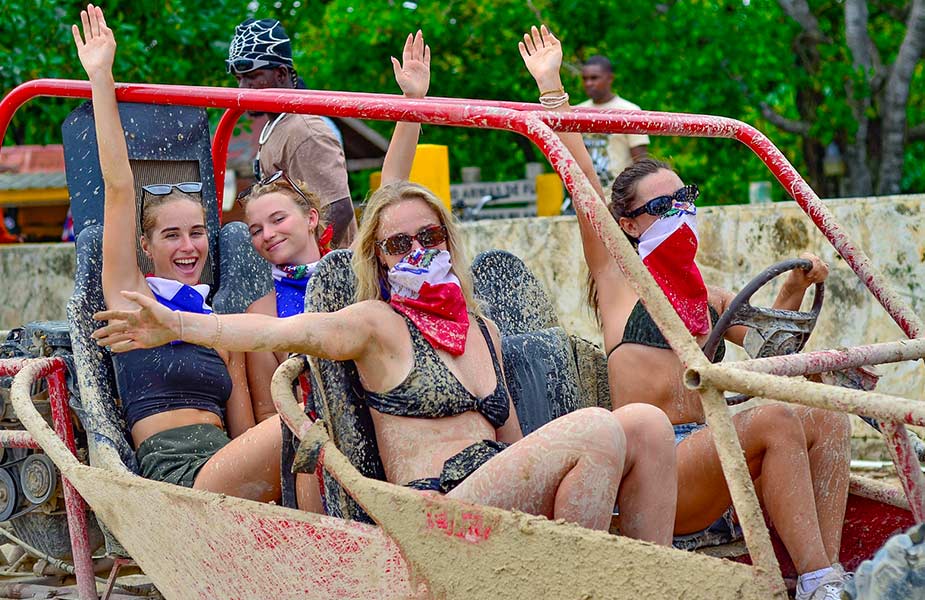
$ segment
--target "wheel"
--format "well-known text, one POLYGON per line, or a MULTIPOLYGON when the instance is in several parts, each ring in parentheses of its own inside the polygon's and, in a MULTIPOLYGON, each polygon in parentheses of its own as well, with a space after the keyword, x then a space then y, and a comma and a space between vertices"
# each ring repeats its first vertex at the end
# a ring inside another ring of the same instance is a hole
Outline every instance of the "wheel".
MULTIPOLYGON (((724 334, 731 326, 742 325, 749 327, 743 345, 750 358, 760 358, 797 353, 803 349, 816 324, 824 299, 824 283, 820 282, 815 285, 813 305, 810 311, 795 311, 752 306, 749 302, 753 294, 777 276, 798 268, 810 271, 812 264, 808 259, 792 259, 774 264, 752 279, 734 298, 721 317, 716 322, 704 347, 704 353, 708 356, 714 356, 717 347, 724 334)), ((727 404, 734 405, 748 400, 751 396, 741 395, 727 397, 727 404)))
POLYGON ((771 266, 754 278, 737 294, 713 328, 703 349, 707 356, 713 356, 722 337, 728 328, 735 325, 744 325, 750 328, 744 343, 745 349, 752 358, 758 358, 797 353, 804 347, 815 325, 824 300, 824 283, 816 283, 813 305, 810 312, 786 310, 752 306, 749 302, 753 294, 777 276, 798 268, 809 270, 813 267, 811 261, 804 259, 791 259, 771 266))
POLYGON ((15 512, 18 502, 18 495, 16 483, 13 477, 7 469, 0 469, 0 522, 8 520, 11 515, 15 512))
POLYGON ((52 461, 44 454, 30 454, 20 465, 20 481, 24 497, 34 504, 42 504, 52 497, 57 489, 58 473, 52 461))

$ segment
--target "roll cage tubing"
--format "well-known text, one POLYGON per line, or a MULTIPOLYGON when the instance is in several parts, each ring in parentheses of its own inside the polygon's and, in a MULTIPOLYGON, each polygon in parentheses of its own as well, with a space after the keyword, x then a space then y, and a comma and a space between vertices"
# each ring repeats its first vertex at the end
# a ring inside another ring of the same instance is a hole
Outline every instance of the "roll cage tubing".
MULTIPOLYGON (((222 181, 229 139, 240 116, 247 110, 306 114, 506 130, 524 135, 542 150, 570 192, 577 210, 600 238, 686 368, 685 385, 700 391, 708 425, 714 430, 717 448, 754 563, 765 568, 777 566, 753 487, 722 393, 725 389, 812 406, 860 413, 884 419, 883 430, 915 520, 925 522, 925 478, 907 437, 904 423, 925 425, 925 405, 917 401, 788 379, 783 376, 925 357, 925 343, 902 341, 711 366, 620 230, 604 204, 554 131, 667 135, 738 139, 759 157, 909 338, 921 337, 925 327, 907 304, 885 283, 864 252, 849 237, 823 203, 775 145, 754 127, 735 119, 693 114, 581 109, 566 113, 544 111, 539 104, 444 98, 408 99, 398 95, 282 89, 262 90, 141 84, 116 84, 118 101, 226 109, 213 136, 213 159, 216 181, 222 181)), ((89 81, 42 79, 21 84, 0 101, 0 141, 15 110, 37 96, 91 98, 89 81)), ((223 189, 216 192, 221 207, 223 189)))

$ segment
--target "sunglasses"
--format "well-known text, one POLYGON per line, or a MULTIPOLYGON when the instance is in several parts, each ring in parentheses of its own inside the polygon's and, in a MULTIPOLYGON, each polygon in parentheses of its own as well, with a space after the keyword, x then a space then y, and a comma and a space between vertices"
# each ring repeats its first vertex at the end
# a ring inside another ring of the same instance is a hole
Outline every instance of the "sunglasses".
POLYGON ((657 197, 650 200, 643 205, 631 211, 625 213, 624 216, 628 218, 634 218, 644 214, 649 214, 658 217, 664 216, 672 210, 689 210, 689 205, 693 205, 695 201, 699 196, 699 189, 694 183, 683 187, 672 194, 657 197))
POLYGON ((154 196, 165 196, 171 193, 174 188, 186 194, 201 194, 202 190, 202 182, 181 182, 183 183, 161 184, 154 184, 142 186, 143 191, 140 204, 140 215, 144 215, 145 199, 145 192, 154 196))
POLYGON ((308 204, 312 204, 296 182, 286 175, 284 171, 280 170, 265 178, 260 180, 254 185, 244 190, 237 195, 237 200, 241 201, 249 195, 257 185, 262 186, 267 186, 272 184, 281 180, 286 184, 308 204))
POLYGON ((397 255, 406 254, 410 252, 412 248, 413 241, 416 240, 425 248, 432 248, 446 241, 448 237, 447 229, 441 225, 434 225, 422 229, 412 236, 404 233, 394 235, 384 240, 379 241, 375 244, 385 253, 391 255, 397 255))
POLYGON ((278 63, 260 59, 238 58, 234 59, 225 59, 228 74, 243 74, 258 69, 281 66, 278 63))

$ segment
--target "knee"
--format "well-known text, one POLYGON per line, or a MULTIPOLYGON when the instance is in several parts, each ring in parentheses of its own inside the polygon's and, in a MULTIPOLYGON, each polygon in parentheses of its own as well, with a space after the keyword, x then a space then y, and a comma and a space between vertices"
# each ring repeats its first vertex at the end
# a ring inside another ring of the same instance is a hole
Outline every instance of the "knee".
POLYGON ((807 431, 807 437, 811 437, 815 440, 822 440, 829 443, 834 442, 840 445, 846 446, 850 445, 851 431, 851 422, 848 414, 840 412, 821 409, 809 409, 807 417, 804 421, 804 427, 812 431, 807 431))
POLYGON ((803 430, 803 425, 796 411, 788 405, 778 403, 774 403, 756 408, 752 418, 753 431, 768 445, 776 443, 789 443, 806 445, 806 437, 803 430))
POLYGON ((674 448, 674 433, 672 425, 668 417, 660 408, 646 404, 637 403, 624 406, 614 411, 615 416, 622 426, 626 436, 628 445, 634 448, 645 448, 655 451, 663 447, 674 448))
POLYGON ((600 407, 583 408, 570 414, 571 418, 580 426, 575 428, 575 442, 582 446, 581 450, 594 449, 610 455, 622 455, 625 451, 627 442, 626 435, 620 421, 616 418, 612 412, 600 407))

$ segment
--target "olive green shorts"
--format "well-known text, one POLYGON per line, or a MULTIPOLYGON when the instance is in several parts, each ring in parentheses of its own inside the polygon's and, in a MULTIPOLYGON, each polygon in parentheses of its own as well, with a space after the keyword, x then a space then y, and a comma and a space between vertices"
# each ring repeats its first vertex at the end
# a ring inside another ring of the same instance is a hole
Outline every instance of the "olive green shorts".
POLYGON ((194 424, 166 430, 151 436, 142 442, 135 453, 140 467, 140 475, 146 478, 191 488, 198 473, 205 463, 230 441, 225 432, 217 426, 208 424, 194 424))

